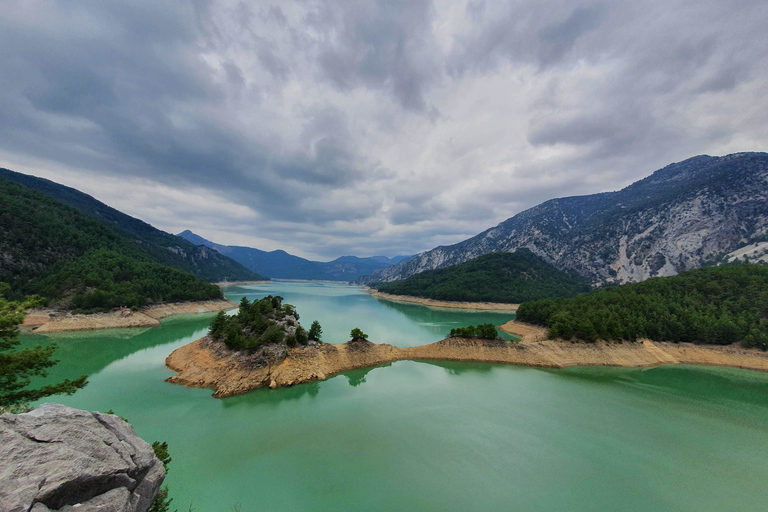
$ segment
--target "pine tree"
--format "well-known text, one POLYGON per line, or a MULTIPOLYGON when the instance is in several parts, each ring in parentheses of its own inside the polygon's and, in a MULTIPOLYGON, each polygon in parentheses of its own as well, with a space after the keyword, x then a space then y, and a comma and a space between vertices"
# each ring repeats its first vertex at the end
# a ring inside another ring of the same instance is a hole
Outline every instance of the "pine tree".
POLYGON ((0 409, 14 410, 30 402, 55 394, 71 394, 88 384, 86 374, 74 380, 67 379, 59 383, 43 386, 37 389, 27 389, 33 376, 43 377, 47 376, 46 370, 59 362, 51 359, 55 348, 55 344, 48 347, 37 346, 29 349, 14 350, 20 343, 17 338, 19 331, 18 327, 23 321, 28 308, 41 304, 40 297, 28 297, 23 301, 9 301, 4 298, 9 289, 9 285, 0 282, 0 409))

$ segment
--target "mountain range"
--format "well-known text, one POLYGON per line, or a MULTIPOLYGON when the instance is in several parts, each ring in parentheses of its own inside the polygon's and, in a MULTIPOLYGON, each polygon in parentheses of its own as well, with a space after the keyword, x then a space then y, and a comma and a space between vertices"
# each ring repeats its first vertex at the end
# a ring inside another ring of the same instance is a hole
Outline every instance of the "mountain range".
POLYGON ((364 257, 344 256, 328 262, 313 261, 290 254, 283 250, 265 251, 249 247, 221 245, 210 241, 188 230, 176 235, 196 245, 210 248, 233 259, 254 272, 273 278, 340 281, 353 281, 370 274, 379 269, 406 261, 413 256, 397 256, 390 258, 383 256, 364 257))
POLYGON ((641 281, 653 276, 668 276, 712 262, 748 244, 766 242, 768 233, 768 153, 738 153, 722 157, 698 156, 670 165, 619 191, 553 199, 520 213, 469 239, 450 246, 441 246, 422 253, 409 260, 378 270, 360 281, 366 283, 389 282, 406 278, 420 272, 452 266, 491 252, 512 252, 520 248, 526 248, 562 270, 571 271, 597 286, 641 281))
POLYGON ((143 221, 125 214, 76 189, 59 184, 52 181, 0 168, 0 177, 37 191, 74 208, 87 216, 94 218, 119 231, 121 235, 128 238, 151 255, 156 262, 190 273, 197 277, 210 282, 245 280, 260 280, 264 278, 231 259, 207 247, 203 247, 158 229, 143 221))

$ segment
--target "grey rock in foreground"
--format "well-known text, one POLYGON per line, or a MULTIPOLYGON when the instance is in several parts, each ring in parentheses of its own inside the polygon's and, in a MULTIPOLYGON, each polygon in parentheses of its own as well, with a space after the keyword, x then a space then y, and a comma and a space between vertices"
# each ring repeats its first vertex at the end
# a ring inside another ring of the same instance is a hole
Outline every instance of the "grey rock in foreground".
POLYGON ((164 465, 154 454, 152 447, 138 436, 130 425, 114 415, 83 411, 56 404, 44 404, 32 412, 17 415, 3 414, 0 420, 0 512, 45 511, 112 512, 146 512, 165 477, 164 465))

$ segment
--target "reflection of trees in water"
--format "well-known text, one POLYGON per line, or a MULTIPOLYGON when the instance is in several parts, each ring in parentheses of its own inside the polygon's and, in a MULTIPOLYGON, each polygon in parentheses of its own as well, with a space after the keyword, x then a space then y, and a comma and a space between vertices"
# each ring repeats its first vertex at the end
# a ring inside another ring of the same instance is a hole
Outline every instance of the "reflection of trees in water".
POLYGON ((348 371, 341 374, 347 377, 349 385, 353 387, 358 386, 366 381, 366 375, 371 371, 376 368, 390 367, 393 363, 386 363, 381 365, 373 366, 367 368, 348 371))
POLYGON ((497 364, 489 363, 462 362, 446 361, 435 361, 419 360, 414 362, 416 362, 442 368, 452 375, 461 375, 467 373, 490 373, 497 364))
POLYGON ((194 338, 204 335, 215 313, 208 313, 193 317, 179 317, 163 320, 159 326, 148 328, 115 329, 43 334, 26 334, 21 336, 22 348, 38 345, 47 346, 56 342, 58 347, 53 358, 62 361, 48 371, 48 377, 34 381, 35 385, 44 382, 55 382, 64 378, 74 378, 82 374, 93 375, 99 372, 114 362, 130 356, 134 353, 187 338, 194 338))
POLYGON ((316 381, 288 387, 283 387, 272 390, 265 388, 255 390, 245 394, 221 399, 224 408, 243 406, 252 406, 265 407, 273 409, 277 409, 282 403, 295 401, 307 396, 314 398, 319 394, 320 388, 320 381, 316 381))
MULTIPOLYGON (((440 335, 447 336, 452 327, 491 323, 495 325, 501 325, 515 318, 514 313, 497 313, 484 311, 480 312, 455 309, 435 309, 418 304, 412 304, 397 302, 376 298, 378 303, 405 316, 411 321, 419 324, 440 335), (422 325, 424 324, 436 324, 434 325, 422 325)), ((503 339, 510 339, 508 334, 501 332, 503 339)))

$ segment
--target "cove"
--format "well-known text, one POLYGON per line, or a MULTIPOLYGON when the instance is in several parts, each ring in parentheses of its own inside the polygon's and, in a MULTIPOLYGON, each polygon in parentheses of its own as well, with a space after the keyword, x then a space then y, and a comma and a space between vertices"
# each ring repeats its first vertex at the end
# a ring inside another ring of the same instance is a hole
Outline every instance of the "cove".
MULTIPOLYGON (((285 389, 263 390, 222 400, 210 398, 211 390, 183 388, 162 381, 171 374, 162 363, 171 351, 203 335, 213 315, 170 318, 154 329, 23 337, 23 344, 58 342, 60 364, 52 369, 51 378, 89 373, 91 384, 71 397, 55 397, 59 403, 92 410, 112 410, 128 419, 145 440, 168 440, 173 459, 167 481, 178 510, 221 511, 239 504, 241 510, 759 510, 768 498, 768 469, 763 448, 768 440, 768 374, 741 370, 697 367, 542 369, 473 363, 439 363, 400 361, 387 366, 347 372, 330 379, 285 389)), ((381 302, 350 286, 322 283, 275 283, 225 289, 229 299, 277 294, 298 307, 304 326, 316 319, 322 323, 326 342, 345 342, 352 327, 360 327, 376 342, 412 346, 440 340, 451 327, 490 321, 498 325, 511 318, 508 314, 431 310, 421 306, 381 302)))

